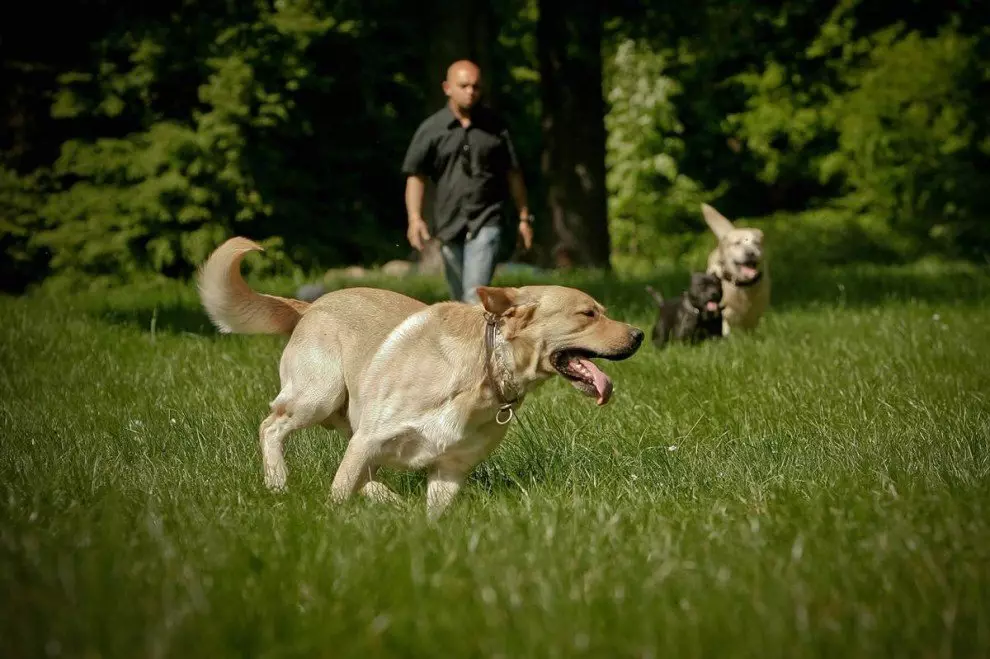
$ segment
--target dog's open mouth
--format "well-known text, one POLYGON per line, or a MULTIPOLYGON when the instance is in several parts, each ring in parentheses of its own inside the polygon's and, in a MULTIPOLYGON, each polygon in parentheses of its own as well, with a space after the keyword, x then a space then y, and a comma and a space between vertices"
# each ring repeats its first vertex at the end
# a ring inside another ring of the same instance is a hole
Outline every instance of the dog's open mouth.
POLYGON ((597 397, 597 405, 605 405, 610 399, 613 389, 613 384, 610 378, 590 360, 600 356, 588 351, 578 350, 565 350, 554 353, 552 363, 555 369, 572 383, 575 388, 587 395, 597 397))
POLYGON ((739 279, 743 282, 748 282, 756 279, 759 275, 759 262, 754 260, 752 261, 742 262, 738 262, 735 264, 740 275, 739 279))

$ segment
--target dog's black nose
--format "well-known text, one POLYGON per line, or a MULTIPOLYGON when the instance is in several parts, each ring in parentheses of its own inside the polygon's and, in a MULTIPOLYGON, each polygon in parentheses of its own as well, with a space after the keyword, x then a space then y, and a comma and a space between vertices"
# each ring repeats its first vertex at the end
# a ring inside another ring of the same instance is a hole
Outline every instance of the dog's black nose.
POLYGON ((633 328, 630 332, 631 338, 634 344, 634 350, 639 348, 643 340, 645 335, 643 331, 638 328, 633 328))

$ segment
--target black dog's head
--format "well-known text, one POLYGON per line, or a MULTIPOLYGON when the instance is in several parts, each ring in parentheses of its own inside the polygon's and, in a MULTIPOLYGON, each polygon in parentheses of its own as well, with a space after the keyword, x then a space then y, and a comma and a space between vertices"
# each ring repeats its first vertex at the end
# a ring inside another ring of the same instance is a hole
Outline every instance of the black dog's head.
POLYGON ((693 307, 698 310, 702 318, 713 318, 721 314, 722 287, 720 279, 713 275, 698 272, 691 275, 691 281, 687 293, 688 298, 693 307))

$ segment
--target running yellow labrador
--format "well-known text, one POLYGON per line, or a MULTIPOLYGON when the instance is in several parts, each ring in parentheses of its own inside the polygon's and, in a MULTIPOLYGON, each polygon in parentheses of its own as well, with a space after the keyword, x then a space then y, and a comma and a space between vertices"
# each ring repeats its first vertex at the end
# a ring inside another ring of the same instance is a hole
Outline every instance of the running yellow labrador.
POLYGON ((738 227, 711 206, 702 203, 702 210, 705 221, 718 240, 717 246, 709 255, 707 272, 720 278, 722 282, 723 336, 728 336, 732 330, 754 330, 770 304, 771 283, 768 258, 763 241, 763 232, 759 229, 738 227))
POLYGON ((318 424, 333 426, 350 438, 331 491, 338 502, 360 492, 376 500, 392 500, 397 496, 375 477, 380 466, 427 471, 427 511, 435 520, 449 504, 472 469, 490 454, 503 438, 516 409, 536 386, 559 373, 600 405, 608 403, 614 385, 592 359, 622 360, 635 354, 645 334, 636 327, 608 318, 603 307, 584 292, 556 285, 513 288, 479 287, 480 305, 447 302, 429 305, 392 291, 368 288, 351 288, 331 292, 310 303, 254 292, 242 278, 239 264, 246 253, 262 248, 246 238, 234 237, 217 248, 202 267, 199 282, 201 300, 211 320, 223 332, 288 334, 279 369, 281 388, 259 430, 264 478, 269 489, 284 489, 287 475, 282 444, 292 431, 318 424))

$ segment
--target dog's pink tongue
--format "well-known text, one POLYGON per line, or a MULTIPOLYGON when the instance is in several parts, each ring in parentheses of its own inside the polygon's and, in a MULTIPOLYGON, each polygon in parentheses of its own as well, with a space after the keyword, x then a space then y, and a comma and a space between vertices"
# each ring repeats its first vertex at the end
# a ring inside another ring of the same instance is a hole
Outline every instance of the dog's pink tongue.
POLYGON ((713 301, 707 301, 706 306, 707 310, 711 311, 715 311, 719 308, 717 302, 713 301))
POLYGON ((750 279, 756 276, 757 272, 755 268, 748 266, 742 265, 740 267, 740 271, 744 276, 745 278, 750 279))
POLYGON ((613 388, 613 384, 610 378, 591 361, 587 359, 579 359, 579 363, 591 374, 594 386, 598 394, 597 405, 604 405, 608 402, 612 394, 613 388))

